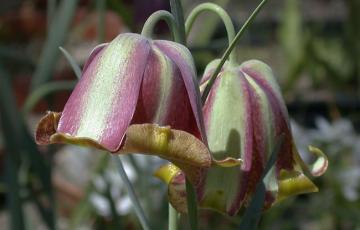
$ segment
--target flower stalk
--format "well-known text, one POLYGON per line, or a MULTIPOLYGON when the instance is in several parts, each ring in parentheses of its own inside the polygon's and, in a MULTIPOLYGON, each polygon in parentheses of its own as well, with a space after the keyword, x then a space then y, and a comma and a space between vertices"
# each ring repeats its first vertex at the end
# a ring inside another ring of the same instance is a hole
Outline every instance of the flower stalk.
POLYGON ((261 9, 265 4, 268 0, 262 0, 261 2, 252 13, 238 32, 233 40, 222 56, 220 62, 213 73, 206 87, 205 88, 201 98, 203 104, 204 104, 209 94, 211 88, 214 83, 217 76, 220 72, 222 67, 229 56, 231 54, 237 43, 245 31, 252 22, 261 9))
POLYGON ((113 157, 117 164, 118 165, 119 173, 124 184, 127 190, 132 203, 134 205, 134 209, 137 216, 143 229, 146 230, 150 230, 149 224, 147 219, 142 208, 133 188, 124 168, 121 160, 120 156, 113 156, 113 157))
MULTIPOLYGON (((176 23, 179 35, 175 40, 175 41, 180 43, 184 45, 186 45, 186 41, 185 22, 183 14, 183 11, 180 0, 170 0, 171 11, 174 16, 175 22, 176 23)), ((188 211, 188 215, 191 229, 194 230, 198 229, 197 220, 197 201, 194 189, 191 183, 190 182, 188 177, 186 177, 186 190, 187 196, 186 196, 188 211)))
POLYGON ((174 16, 169 12, 164 10, 160 10, 155 12, 146 20, 146 21, 143 27, 141 34, 142 35, 149 38, 152 36, 154 29, 155 25, 161 20, 164 20, 167 24, 170 29, 175 41, 180 39, 180 37, 176 22, 174 16))
POLYGON ((169 218, 168 222, 169 220, 169 225, 168 229, 171 230, 177 230, 178 228, 178 214, 176 210, 169 202, 169 218))
MULTIPOLYGON (((234 26, 230 17, 226 11, 222 8, 216 4, 212 3, 203 3, 194 8, 189 15, 186 20, 185 25, 186 35, 188 36, 195 20, 200 14, 201 13, 205 11, 211 11, 218 15, 222 20, 226 28, 229 45, 231 44, 235 37, 235 31, 234 26)), ((231 63, 235 63, 236 59, 235 53, 231 52, 229 56, 229 60, 231 63)))

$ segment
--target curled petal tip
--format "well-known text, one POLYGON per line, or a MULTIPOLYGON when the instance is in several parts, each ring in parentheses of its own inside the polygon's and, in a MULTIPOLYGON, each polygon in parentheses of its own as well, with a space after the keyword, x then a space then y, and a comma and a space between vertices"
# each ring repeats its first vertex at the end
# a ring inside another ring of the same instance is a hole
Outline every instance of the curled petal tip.
POLYGON ((185 182, 185 176, 181 170, 176 166, 175 165, 170 163, 162 166, 158 169, 157 168, 156 172, 153 174, 168 185, 168 193, 169 201, 171 204, 178 212, 183 213, 187 213, 186 193, 185 182))
POLYGON ((310 166, 310 171, 313 176, 317 177, 322 175, 326 172, 328 165, 328 159, 327 157, 320 149, 313 146, 309 146, 309 151, 314 154, 317 158, 315 162, 310 166))
POLYGON ((48 111, 46 115, 42 118, 41 119, 37 126, 35 133, 35 140, 37 144, 42 145, 46 145, 51 143, 51 136, 55 134, 61 114, 62 113, 52 112, 48 111))
POLYGON ((173 164, 169 163, 169 164, 164 165, 159 168, 155 171, 154 176, 158 178, 167 184, 169 184, 174 176, 175 176, 181 172, 181 171, 178 167, 173 164))
POLYGON ((90 138, 82 137, 75 137, 71 135, 64 133, 60 133, 56 130, 62 113, 54 112, 49 111, 40 121, 36 129, 35 134, 35 139, 36 143, 40 145, 44 145, 56 143, 63 143, 79 145, 84 146, 88 146, 93 147, 98 149, 111 151, 96 141, 90 138))

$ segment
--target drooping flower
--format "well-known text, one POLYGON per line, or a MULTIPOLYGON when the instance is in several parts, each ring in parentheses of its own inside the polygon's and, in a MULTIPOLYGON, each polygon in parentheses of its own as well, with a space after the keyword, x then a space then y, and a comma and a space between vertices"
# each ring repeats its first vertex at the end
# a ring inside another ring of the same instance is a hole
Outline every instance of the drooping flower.
MULTIPOLYGON (((214 164, 204 174, 203 183, 197 188, 199 205, 206 208, 211 208, 230 215, 235 215, 241 207, 247 205, 263 172, 265 166, 280 136, 284 134, 284 141, 277 156, 276 162, 264 179, 266 194, 265 208, 289 196, 298 194, 319 191, 313 183, 305 174, 311 174, 318 177, 325 172, 328 164, 326 157, 319 149, 313 147, 309 148, 318 158, 310 168, 302 161, 296 149, 291 133, 288 113, 277 83, 269 66, 262 62, 255 60, 244 62, 239 67, 226 62, 216 79, 203 108, 205 127, 208 140, 208 145, 214 160, 220 160, 226 157, 239 158, 243 161, 239 166, 226 167, 214 164)), ((184 198, 183 173, 178 169, 172 171, 172 178, 166 178, 169 188, 169 198, 173 197, 175 203, 184 198)), ((206 68, 200 89, 204 88, 220 60, 214 60, 206 68)), ((165 166, 159 170, 158 174, 162 179, 170 166, 165 166)), ((183 203, 182 211, 186 210, 186 203, 183 203)))
POLYGON ((100 45, 94 49, 84 66, 82 76, 75 88, 61 113, 49 112, 40 122, 36 131, 36 142, 40 144, 61 143, 69 143, 90 146, 116 153, 140 153, 157 155, 172 162, 183 170, 194 184, 198 183, 200 168, 210 166, 211 159, 206 143, 198 86, 195 77, 195 69, 191 55, 187 48, 174 42, 159 40, 151 40, 136 34, 129 33, 120 35, 110 43, 100 45))

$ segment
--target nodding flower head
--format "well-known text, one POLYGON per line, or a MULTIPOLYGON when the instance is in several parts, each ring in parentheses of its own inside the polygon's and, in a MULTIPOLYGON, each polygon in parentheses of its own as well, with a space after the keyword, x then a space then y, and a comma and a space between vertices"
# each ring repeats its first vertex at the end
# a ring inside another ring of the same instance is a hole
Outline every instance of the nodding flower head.
MULTIPOLYGON (((249 202, 257 184, 261 178, 266 164, 279 140, 280 136, 284 136, 284 140, 278 153, 276 162, 264 179, 266 191, 266 200, 263 208, 268 208, 274 203, 292 195, 319 191, 308 177, 309 175, 318 176, 324 173, 327 167, 327 157, 318 149, 310 146, 310 151, 318 157, 314 164, 309 167, 302 161, 296 149, 291 133, 288 113, 278 85, 269 66, 260 61, 250 60, 238 66, 226 62, 216 79, 212 87, 203 107, 204 121, 208 144, 214 162, 227 158, 240 159, 239 164, 214 164, 202 173, 203 179, 197 190, 198 200, 201 207, 214 209, 230 215, 235 215, 241 207, 246 206, 249 202)), ((179 200, 185 190, 181 180, 184 176, 180 170, 172 171, 173 178, 168 179, 170 197, 174 197, 174 203, 179 200)), ((200 89, 204 89, 220 60, 215 60, 206 67, 200 89)), ((159 170, 159 177, 166 173, 164 167, 159 170)), ((183 201, 183 210, 187 209, 183 201)))
POLYGON ((71 95, 61 113, 50 112, 39 122, 36 132, 36 140, 37 144, 68 143, 90 146, 116 153, 140 153, 156 155, 171 161, 185 172, 195 185, 198 179, 197 169, 210 166, 211 158, 206 143, 201 107, 195 69, 192 57, 187 48, 174 42, 159 40, 151 40, 140 35, 129 33, 120 35, 109 43, 100 45, 93 50, 83 68, 82 76, 71 95))

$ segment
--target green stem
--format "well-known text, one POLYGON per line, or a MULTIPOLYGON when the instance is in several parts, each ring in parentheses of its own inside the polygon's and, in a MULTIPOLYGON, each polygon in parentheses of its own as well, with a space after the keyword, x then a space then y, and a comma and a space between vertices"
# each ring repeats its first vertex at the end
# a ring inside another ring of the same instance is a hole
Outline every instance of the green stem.
POLYGON ((206 86, 202 95, 202 103, 204 104, 206 100, 211 88, 215 81, 215 80, 226 60, 229 56, 234 48, 235 48, 236 44, 239 40, 247 28, 252 22, 261 9, 267 1, 268 0, 262 0, 261 2, 252 13, 250 16, 236 35, 234 39, 224 53, 219 64, 214 72, 211 77, 208 84, 206 86))
POLYGON ((31 90, 34 90, 38 87, 47 82, 51 78, 57 62, 59 56, 58 53, 58 47, 62 45, 66 37, 69 33, 68 32, 79 0, 65 0, 60 2, 54 17, 51 23, 50 30, 42 51, 37 67, 33 75, 31 85, 31 90))
MULTIPOLYGON (((180 0, 170 0, 171 11, 174 16, 175 22, 177 26, 179 36, 175 39, 175 41, 181 44, 186 45, 186 39, 185 26, 182 8, 180 0)), ((191 230, 195 230, 198 228, 197 225, 197 202, 196 195, 194 189, 192 185, 188 180, 186 177, 186 187, 188 212, 188 216, 190 224, 190 228, 191 230)))
POLYGON ((185 22, 184 24, 183 8, 182 10, 181 0, 170 0, 170 2, 171 12, 174 17, 178 32, 179 35, 176 39, 175 37, 175 41, 181 44, 186 45, 185 22))
MULTIPOLYGON (((33 91, 31 93, 27 98, 24 104, 23 109, 23 114, 28 114, 33 108, 41 98, 48 94, 52 93, 56 91, 68 90, 72 90, 75 86, 77 82, 78 81, 60 81, 62 82, 56 81, 58 82, 54 82, 46 83, 37 88, 33 91)), ((59 48, 71 66, 78 80, 81 76, 81 69, 80 67, 75 60, 65 49, 60 46, 59 48)))
MULTIPOLYGON (((218 15, 222 20, 226 28, 229 44, 229 46, 234 39, 235 37, 235 31, 234 26, 230 17, 226 11, 221 7, 216 4, 212 3, 203 3, 194 8, 189 15, 185 23, 186 33, 187 37, 188 36, 193 24, 195 20, 200 14, 201 13, 205 11, 211 11, 218 15)), ((231 63, 235 63, 236 58, 234 52, 231 52, 229 58, 229 59, 231 63)))
POLYGON ((179 35, 177 27, 175 20, 173 16, 170 12, 164 10, 160 10, 155 12, 148 18, 143 27, 141 34, 142 35, 146 37, 151 37, 153 33, 154 28, 158 21, 163 20, 166 22, 170 29, 173 35, 175 40, 179 39, 179 35))
POLYGON ((97 32, 98 40, 99 43, 103 43, 105 39, 105 22, 106 4, 106 0, 97 0, 96 3, 96 7, 99 15, 98 18, 97 32))
POLYGON ((196 230, 198 229, 197 216, 197 204, 196 195, 193 187, 189 180, 186 177, 186 189, 187 197, 188 213, 190 224, 190 229, 192 230, 196 230))
POLYGON ((137 216, 143 229, 145 230, 149 230, 150 229, 148 221, 141 206, 136 194, 126 173, 124 168, 120 157, 118 156, 113 156, 114 159, 117 163, 120 175, 123 182, 128 192, 128 194, 133 205, 134 205, 134 209, 137 216))
POLYGON ((52 22, 52 20, 56 11, 56 0, 47 0, 47 31, 49 34, 51 24, 52 22))
POLYGON ((178 220, 178 215, 177 211, 173 208, 171 204, 169 202, 169 225, 168 229, 171 230, 177 230, 178 228, 177 224, 178 220))

